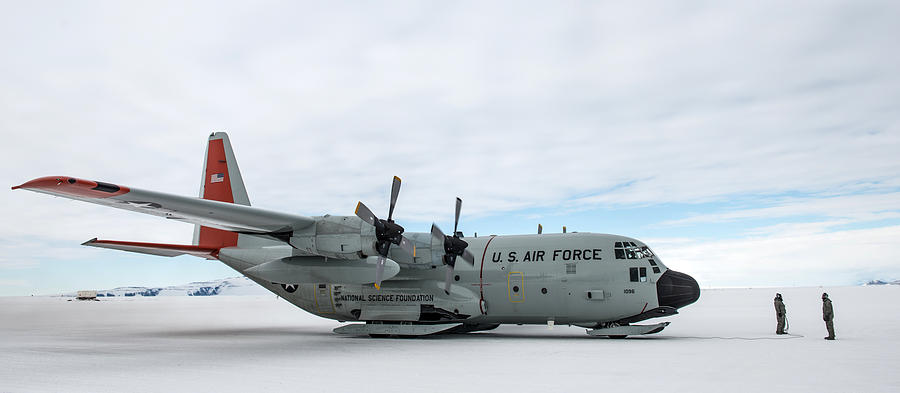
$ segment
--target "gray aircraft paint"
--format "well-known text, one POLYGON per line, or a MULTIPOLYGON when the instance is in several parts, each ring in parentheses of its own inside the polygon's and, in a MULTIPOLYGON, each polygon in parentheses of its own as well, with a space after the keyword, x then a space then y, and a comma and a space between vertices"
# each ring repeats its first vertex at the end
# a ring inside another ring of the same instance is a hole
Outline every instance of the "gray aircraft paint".
MULTIPOLYGON (((358 309, 364 317, 371 308, 386 314, 379 320, 418 321, 420 316, 417 310, 402 312, 424 304, 470 316, 466 323, 506 323, 543 324, 552 319, 557 323, 586 325, 618 320, 658 307, 656 281, 667 269, 658 257, 634 259, 615 259, 614 242, 630 241, 642 247, 647 245, 635 239, 614 235, 586 233, 498 236, 465 238, 476 257, 475 267, 459 263, 454 271, 459 280, 454 282, 449 296, 442 291, 445 267, 440 261, 442 250, 431 247, 420 239, 432 239, 429 233, 407 233, 419 245, 414 263, 405 264, 399 274, 384 283, 380 291, 369 284, 349 284, 338 282, 304 283, 271 283, 255 277, 247 269, 279 257, 286 258, 298 252, 287 247, 270 249, 264 257, 245 249, 222 249, 220 259, 236 270, 262 282, 265 287, 307 311, 323 317, 344 321, 366 321, 352 313, 358 309), (322 300, 317 288, 324 284, 335 307, 323 313, 319 304, 322 300), (646 282, 630 282, 629 271, 631 267, 647 267, 648 274, 646 282), (299 289, 290 294, 279 284, 299 284, 299 289), (654 274, 649 259, 654 260, 661 272, 654 274), (582 257, 575 260, 573 250, 582 250, 582 257), (590 250, 590 259, 584 259, 584 250, 590 250), (542 250, 544 254, 542 260, 534 261, 542 250), (482 297, 486 306, 484 311, 479 306, 482 297)), ((401 251, 392 251, 391 260, 403 261, 405 257, 401 251)))

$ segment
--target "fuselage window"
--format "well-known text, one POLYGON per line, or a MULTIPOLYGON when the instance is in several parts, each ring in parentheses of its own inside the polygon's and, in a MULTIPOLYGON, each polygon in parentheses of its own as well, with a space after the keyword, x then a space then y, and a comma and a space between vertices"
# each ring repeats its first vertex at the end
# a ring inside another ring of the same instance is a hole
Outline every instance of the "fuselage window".
POLYGON ((640 272, 640 282, 647 282, 647 268, 645 267, 641 267, 639 268, 640 272))
POLYGON ((660 268, 655 266, 652 268, 654 273, 660 273, 660 268))
POLYGON ((633 282, 638 282, 639 280, 639 272, 638 268, 634 267, 629 269, 630 277, 630 281, 633 282))

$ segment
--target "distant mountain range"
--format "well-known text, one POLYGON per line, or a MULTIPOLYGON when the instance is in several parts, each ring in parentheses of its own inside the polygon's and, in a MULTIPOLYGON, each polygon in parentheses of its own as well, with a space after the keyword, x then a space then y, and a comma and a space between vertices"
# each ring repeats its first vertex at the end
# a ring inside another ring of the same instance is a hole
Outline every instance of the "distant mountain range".
POLYGON ((900 280, 889 281, 877 280, 872 280, 862 285, 868 286, 875 285, 900 285, 900 280))
MULTIPOLYGON (((253 295, 264 295, 270 292, 246 277, 233 277, 218 280, 198 282, 166 287, 120 287, 97 291, 98 298, 105 297, 131 297, 170 296, 230 296, 253 295)), ((76 297, 76 292, 57 295, 64 297, 76 297)))

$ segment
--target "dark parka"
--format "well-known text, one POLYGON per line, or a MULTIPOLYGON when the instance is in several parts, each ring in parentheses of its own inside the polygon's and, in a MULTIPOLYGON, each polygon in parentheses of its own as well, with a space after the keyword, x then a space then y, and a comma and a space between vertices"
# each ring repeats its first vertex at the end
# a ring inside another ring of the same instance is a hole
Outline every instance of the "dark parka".
POLYGON ((833 323, 834 315, 833 310, 832 303, 827 294, 823 293, 822 299, 823 301, 823 319, 825 322, 828 335, 825 339, 828 340, 835 340, 835 335, 833 323))
POLYGON ((776 296, 774 300, 774 305, 776 313, 777 323, 776 330, 776 334, 785 334, 784 328, 785 328, 786 309, 782 299, 780 296, 776 296))

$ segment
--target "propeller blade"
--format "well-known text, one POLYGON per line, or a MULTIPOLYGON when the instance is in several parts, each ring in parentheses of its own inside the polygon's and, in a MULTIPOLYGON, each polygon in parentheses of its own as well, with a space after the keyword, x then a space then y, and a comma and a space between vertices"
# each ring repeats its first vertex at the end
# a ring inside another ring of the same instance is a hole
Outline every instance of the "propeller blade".
POLYGON ((441 246, 443 247, 445 235, 444 234, 436 224, 432 225, 431 233, 434 239, 440 242, 441 246))
POLYGON ((355 214, 364 221, 371 225, 375 225, 375 222, 378 218, 372 213, 370 209, 361 202, 359 202, 355 211, 355 214))
POLYGON ((448 266, 448 268, 446 271, 445 284, 444 289, 445 293, 449 294, 450 290, 451 282, 454 270, 454 266, 448 266))
POLYGON ((474 256, 470 251, 466 249, 461 256, 461 258, 471 265, 475 266, 474 265, 475 261, 475 257, 474 256))
POLYGON ((380 290, 380 288, 382 281, 384 271, 385 261, 386 258, 380 255, 376 264, 376 270, 375 281, 374 285, 376 289, 380 290))
POLYGON ((390 205, 389 212, 388 221, 392 220, 392 216, 396 203, 399 194, 401 183, 401 179, 394 175, 391 193, 390 205))
POLYGON ((401 237, 401 241, 399 245, 401 248, 411 256, 414 257, 416 256, 416 248, 414 244, 407 238, 405 237, 401 237))
POLYGON ((460 216, 462 200, 458 197, 456 199, 456 203, 455 218, 453 236, 456 236, 456 234, 458 230, 458 225, 460 216))

